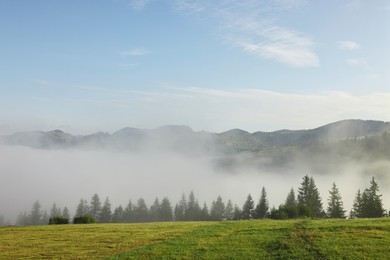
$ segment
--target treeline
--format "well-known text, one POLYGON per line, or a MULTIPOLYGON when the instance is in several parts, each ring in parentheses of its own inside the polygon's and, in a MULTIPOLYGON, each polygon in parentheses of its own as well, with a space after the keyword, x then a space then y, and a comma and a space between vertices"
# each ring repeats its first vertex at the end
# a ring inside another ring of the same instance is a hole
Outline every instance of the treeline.
MULTIPOLYGON (((113 209, 108 197, 102 202, 98 194, 94 194, 89 202, 83 198, 79 201, 74 218, 70 219, 69 211, 67 207, 59 209, 54 202, 49 214, 41 209, 39 201, 35 202, 29 214, 25 213, 19 214, 17 225, 61 224, 74 223, 129 223, 163 221, 198 221, 243 220, 267 218, 276 219, 301 218, 307 217, 320 218, 347 218, 346 211, 338 188, 334 182, 329 192, 326 211, 324 210, 320 195, 313 177, 305 175, 296 193, 293 188, 288 192, 285 202, 278 207, 269 207, 268 197, 265 187, 261 189, 259 198, 256 204, 250 193, 242 207, 235 205, 229 199, 226 204, 220 195, 211 204, 209 208, 205 202, 201 205, 192 190, 188 196, 182 194, 180 201, 174 205, 166 196, 160 201, 157 197, 152 205, 148 207, 144 199, 140 198, 134 203, 130 200, 124 208, 121 204, 113 209)), ((379 186, 373 177, 368 188, 362 191, 358 190, 351 210, 349 214, 349 218, 372 218, 389 216, 383 206, 379 186)))

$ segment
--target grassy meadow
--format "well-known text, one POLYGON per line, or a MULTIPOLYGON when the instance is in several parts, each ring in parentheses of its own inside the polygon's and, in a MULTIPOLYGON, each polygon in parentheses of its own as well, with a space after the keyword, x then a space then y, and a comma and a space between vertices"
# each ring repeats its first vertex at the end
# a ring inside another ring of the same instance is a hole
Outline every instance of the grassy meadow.
POLYGON ((0 259, 87 259, 166 258, 181 258, 188 259, 197 258, 276 259, 390 259, 390 217, 380 219, 364 219, 342 220, 323 219, 315 220, 308 219, 288 220, 261 220, 239 221, 205 222, 179 222, 124 224, 53 225, 16 227, 0 227, 0 259))

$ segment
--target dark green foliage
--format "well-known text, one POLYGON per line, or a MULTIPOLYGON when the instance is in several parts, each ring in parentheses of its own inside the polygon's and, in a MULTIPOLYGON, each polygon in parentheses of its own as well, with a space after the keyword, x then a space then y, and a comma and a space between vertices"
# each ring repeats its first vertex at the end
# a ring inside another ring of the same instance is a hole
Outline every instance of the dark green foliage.
POLYGON ((123 222, 133 222, 135 217, 134 209, 134 205, 133 205, 131 200, 129 200, 129 202, 124 211, 123 216, 123 222))
POLYGON ((30 225, 38 225, 43 224, 43 213, 41 210, 41 204, 37 200, 33 205, 29 215, 28 214, 28 218, 27 223, 30 225))
POLYGON ((345 218, 345 212, 346 212, 343 207, 343 203, 338 189, 335 183, 333 183, 332 188, 329 192, 327 215, 330 218, 345 218))
POLYGON ((100 221, 99 218, 102 211, 102 208, 100 199, 98 195, 99 194, 94 194, 91 200, 89 210, 89 214, 98 222, 100 221))
POLYGON ((181 199, 178 204, 176 204, 174 211, 175 220, 178 221, 182 221, 186 220, 185 217, 185 213, 187 210, 187 202, 185 194, 183 193, 181 197, 181 199))
POLYGON ((225 208, 224 218, 227 220, 233 220, 234 216, 234 210, 233 205, 231 201, 232 200, 228 200, 228 202, 225 208))
POLYGON ((54 216, 56 217, 52 217, 49 219, 49 223, 50 225, 57 224, 69 224, 69 218, 68 218, 61 216, 54 216))
POLYGON ((159 211, 159 221, 171 221, 173 220, 173 216, 172 207, 170 202, 168 198, 166 197, 165 196, 161 202, 161 203, 159 211))
POLYGON ((298 201, 299 209, 298 209, 300 217, 323 217, 322 203, 320 197, 319 192, 315 184, 313 177, 306 175, 301 182, 301 186, 298 190, 298 201), (304 208, 305 206, 309 210, 299 210, 304 208))
POLYGON ((188 198, 188 202, 186 208, 185 206, 184 219, 187 220, 191 221, 195 220, 199 220, 201 213, 201 209, 197 200, 195 197, 194 193, 195 192, 191 191, 188 198))
POLYGON ((57 208, 56 203, 53 203, 50 213, 50 218, 57 217, 62 215, 61 210, 60 208, 57 208))
POLYGON ((270 211, 270 216, 268 216, 272 219, 280 220, 283 219, 287 219, 288 217, 287 213, 286 212, 283 208, 284 207, 280 206, 279 207, 277 210, 274 206, 270 211))
POLYGON ((62 216, 66 218, 70 219, 70 216, 68 208, 65 206, 62 212, 62 216))
POLYGON ((87 201, 82 198, 81 198, 76 210, 76 216, 80 216, 88 213, 89 212, 89 208, 87 204, 87 201))
POLYGON ((124 211, 121 205, 119 206, 118 207, 114 209, 114 212, 112 216, 112 222, 115 223, 120 223, 124 222, 124 211))
POLYGON ((219 221, 224 219, 225 213, 225 205, 223 201, 222 200, 221 196, 218 196, 217 200, 215 201, 213 201, 210 211, 210 219, 212 220, 219 221))
POLYGON ((95 220, 92 215, 88 214, 84 214, 82 215, 74 218, 73 221, 74 224, 88 224, 95 223, 95 220))
POLYGON ((250 194, 249 194, 246 201, 245 202, 243 206, 243 208, 241 214, 241 218, 245 220, 248 220, 253 218, 254 214, 254 202, 250 194))
POLYGON ((269 209, 269 205, 266 191, 264 187, 262 187, 260 198, 255 210, 255 218, 260 219, 265 218, 267 214, 269 209))
POLYGON ((210 220, 210 217, 208 208, 206 202, 205 202, 201 211, 201 213, 200 220, 205 221, 210 220))
POLYGON ((107 223, 111 222, 112 213, 111 209, 111 205, 108 197, 107 197, 101 210, 101 212, 99 218, 99 222, 103 223, 107 223))
POLYGON ((362 195, 360 189, 358 190, 353 203, 353 207, 350 213, 350 218, 358 218, 362 216, 362 195))
POLYGON ((134 222, 145 222, 149 221, 149 211, 145 201, 143 198, 139 198, 141 199, 138 199, 137 204, 134 208, 134 222))
POLYGON ((385 213, 385 209, 383 208, 381 196, 383 195, 378 194, 379 192, 379 186, 376 182, 374 177, 373 176, 370 182, 370 187, 366 189, 362 195, 361 202, 361 217, 368 218, 383 217, 385 213))
POLYGON ((242 212, 240 208, 236 205, 234 207, 233 216, 233 220, 240 220, 242 215, 242 212))
POLYGON ((287 214, 288 218, 294 218, 298 217, 298 204, 295 195, 294 189, 292 187, 290 191, 288 194, 284 205, 283 206, 283 211, 287 214))

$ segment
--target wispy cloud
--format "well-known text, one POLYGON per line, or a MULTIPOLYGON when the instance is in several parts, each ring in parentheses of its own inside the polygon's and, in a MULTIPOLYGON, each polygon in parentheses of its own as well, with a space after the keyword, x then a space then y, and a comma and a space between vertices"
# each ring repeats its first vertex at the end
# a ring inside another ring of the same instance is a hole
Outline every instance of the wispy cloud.
POLYGON ((361 48, 361 45, 353 41, 340 41, 339 43, 338 41, 339 47, 340 49, 345 50, 356 50, 361 48))
POLYGON ((120 55, 124 57, 131 56, 141 56, 145 55, 149 53, 149 50, 148 50, 144 48, 135 48, 137 49, 133 49, 129 51, 123 51, 119 53, 120 55))
POLYGON ((130 4, 133 9, 137 10, 141 10, 152 0, 130 0, 130 4))
POLYGON ((305 5, 307 1, 303 0, 276 0, 272 1, 262 0, 234 1, 229 0, 215 1, 211 1, 199 0, 195 1, 183 0, 176 0, 176 4, 180 10, 201 12, 211 19, 215 21, 220 29, 224 41, 255 57, 264 58, 277 61, 293 67, 315 67, 319 66, 319 57, 314 51, 315 44, 310 37, 292 28, 280 25, 272 21, 275 13, 298 7, 305 5))
POLYGON ((365 60, 359 59, 346 59, 346 63, 353 66, 358 66, 367 65, 367 62, 365 60))

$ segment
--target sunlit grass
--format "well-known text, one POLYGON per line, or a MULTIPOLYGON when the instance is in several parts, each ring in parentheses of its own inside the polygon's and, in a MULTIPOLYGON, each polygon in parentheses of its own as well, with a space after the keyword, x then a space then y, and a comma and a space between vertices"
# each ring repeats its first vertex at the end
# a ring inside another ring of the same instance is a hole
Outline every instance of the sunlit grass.
POLYGON ((5 227, 0 229, 0 259, 51 258, 115 258, 119 259, 126 258, 208 258, 267 259, 271 258, 284 259, 388 259, 390 244, 390 218, 381 219, 331 220, 324 219, 318 220, 286 220, 282 221, 266 220, 238 221, 206 222, 178 222, 135 224, 103 224, 14 227, 5 227))

